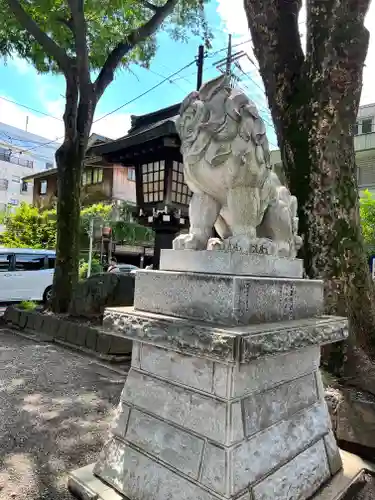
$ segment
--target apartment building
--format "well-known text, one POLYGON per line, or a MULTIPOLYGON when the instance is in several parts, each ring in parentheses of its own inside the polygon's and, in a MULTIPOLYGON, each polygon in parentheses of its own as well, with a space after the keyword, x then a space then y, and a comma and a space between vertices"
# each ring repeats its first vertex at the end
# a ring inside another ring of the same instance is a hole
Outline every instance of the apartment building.
MULTIPOLYGON (((358 185, 360 193, 367 189, 375 194, 375 104, 369 104, 360 107, 359 110, 357 120, 353 127, 354 143, 357 167, 358 185)), ((279 149, 271 152, 271 163, 283 181, 282 163, 279 149)))
POLYGON ((55 167, 55 153, 60 144, 51 140, 0 122, 0 213, 8 212, 13 210, 19 206, 21 202, 32 203, 33 195, 33 185, 22 180, 26 176, 55 167))

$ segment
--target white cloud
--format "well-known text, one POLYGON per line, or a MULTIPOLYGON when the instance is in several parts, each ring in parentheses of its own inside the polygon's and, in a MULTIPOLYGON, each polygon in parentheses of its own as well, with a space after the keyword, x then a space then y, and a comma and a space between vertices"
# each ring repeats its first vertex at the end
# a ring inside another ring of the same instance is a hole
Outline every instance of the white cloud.
POLYGON ((95 115, 95 119, 100 119, 97 123, 93 123, 92 132, 102 135, 106 137, 115 139, 124 136, 128 131, 130 127, 131 123, 131 114, 127 113, 116 113, 102 119, 101 118, 105 113, 101 114, 95 115))
POLYGON ((62 121, 38 114, 4 100, 1 98, 12 99, 12 98, 4 94, 0 96, 0 122, 25 130, 27 118, 28 118, 27 130, 30 132, 50 140, 55 140, 63 135, 63 126, 62 121))
POLYGON ((20 74, 24 75, 32 71, 33 69, 31 65, 24 59, 21 58, 17 56, 10 58, 8 62, 11 66, 15 67, 20 74))
MULTIPOLYGON (((64 135, 64 128, 62 120, 39 114, 4 100, 3 98, 13 100, 10 96, 4 94, 0 96, 0 122, 25 130, 27 121, 27 130, 32 133, 42 137, 46 138, 46 142, 53 140, 61 141, 64 135)), ((124 113, 117 113, 104 118, 93 125, 92 132, 114 139, 125 135, 130 127, 130 114, 124 113)), ((45 111, 57 117, 62 117, 65 102, 63 98, 53 101, 48 101, 44 102, 45 111)))

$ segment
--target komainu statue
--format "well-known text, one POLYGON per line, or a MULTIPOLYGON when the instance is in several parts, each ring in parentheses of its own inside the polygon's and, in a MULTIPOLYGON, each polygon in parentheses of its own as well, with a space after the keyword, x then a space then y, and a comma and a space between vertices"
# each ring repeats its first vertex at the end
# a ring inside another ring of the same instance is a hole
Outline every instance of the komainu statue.
POLYGON ((189 207, 190 232, 179 236, 173 242, 174 249, 189 249, 200 250, 211 249, 236 250, 247 253, 260 252, 294 258, 302 243, 298 235, 297 200, 281 182, 271 167, 268 142, 264 124, 254 103, 238 88, 231 88, 226 76, 221 76, 204 84, 198 92, 192 92, 183 100, 176 126, 181 139, 185 181, 193 193, 189 207), (212 238, 213 226, 221 238, 212 238))

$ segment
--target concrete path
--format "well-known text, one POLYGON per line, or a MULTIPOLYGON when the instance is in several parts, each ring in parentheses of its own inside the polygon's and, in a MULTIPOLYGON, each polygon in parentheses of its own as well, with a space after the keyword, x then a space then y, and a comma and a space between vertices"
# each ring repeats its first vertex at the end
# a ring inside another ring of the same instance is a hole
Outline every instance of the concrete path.
POLYGON ((67 472, 95 461, 105 439, 116 406, 119 400, 125 377, 90 359, 53 344, 28 340, 6 329, 0 329, 0 500, 72 500, 66 488, 67 472))

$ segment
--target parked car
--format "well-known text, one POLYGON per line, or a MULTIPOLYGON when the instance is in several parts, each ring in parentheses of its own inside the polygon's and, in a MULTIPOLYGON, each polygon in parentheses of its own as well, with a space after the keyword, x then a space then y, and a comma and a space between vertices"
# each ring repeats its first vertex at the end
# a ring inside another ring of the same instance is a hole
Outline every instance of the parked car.
POLYGON ((56 257, 55 251, 49 250, 40 250, 20 248, 13 249, 7 248, 0 248, 0 302, 18 302, 24 300, 28 300, 48 302, 51 297, 53 279, 56 257))
POLYGON ((112 265, 108 267, 108 272, 133 274, 134 273, 140 268, 136 266, 128 264, 117 263, 112 265))

